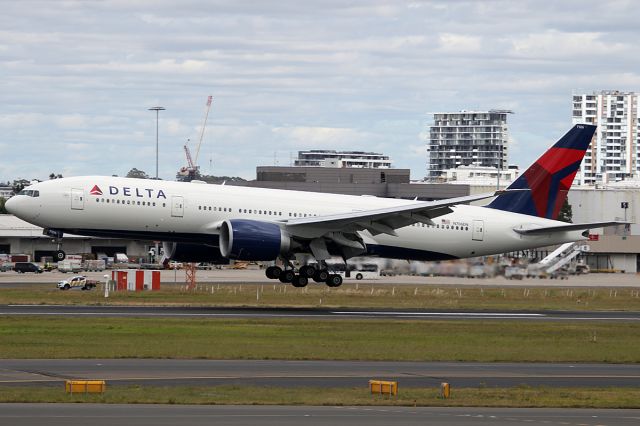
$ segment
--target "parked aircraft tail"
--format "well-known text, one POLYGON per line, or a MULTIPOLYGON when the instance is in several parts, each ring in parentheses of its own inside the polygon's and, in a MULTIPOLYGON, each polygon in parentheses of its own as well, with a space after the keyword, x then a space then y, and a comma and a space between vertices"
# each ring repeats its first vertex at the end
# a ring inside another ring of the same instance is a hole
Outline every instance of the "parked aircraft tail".
POLYGON ((584 124, 577 124, 510 185, 507 189, 526 189, 530 191, 504 193, 492 201, 487 207, 507 211, 552 219, 557 219, 560 210, 566 199, 569 190, 582 160, 596 130, 596 126, 584 124))

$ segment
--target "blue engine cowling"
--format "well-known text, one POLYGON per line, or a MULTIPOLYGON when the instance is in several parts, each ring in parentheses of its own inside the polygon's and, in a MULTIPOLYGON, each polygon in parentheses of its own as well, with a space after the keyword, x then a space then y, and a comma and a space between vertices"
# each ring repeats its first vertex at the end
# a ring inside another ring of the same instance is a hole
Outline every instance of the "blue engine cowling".
POLYGON ((278 224, 267 222, 253 220, 237 219, 223 221, 220 231, 220 251, 223 256, 232 259, 252 261, 267 261, 274 260, 281 254, 285 254, 289 252, 291 241, 290 237, 282 230, 278 224))

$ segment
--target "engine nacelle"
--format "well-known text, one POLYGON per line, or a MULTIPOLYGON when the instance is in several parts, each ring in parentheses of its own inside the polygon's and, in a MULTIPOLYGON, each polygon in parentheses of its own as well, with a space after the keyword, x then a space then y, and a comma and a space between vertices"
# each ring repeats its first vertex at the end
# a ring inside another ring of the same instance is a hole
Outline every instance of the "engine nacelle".
POLYGON ((266 261, 275 260, 279 255, 288 253, 291 247, 291 238, 276 224, 262 221, 239 219, 233 219, 224 221, 220 229, 220 251, 222 256, 237 260, 258 261, 266 261))
POLYGON ((221 255, 220 251, 217 247, 201 244, 167 242, 163 242, 164 259, 169 260, 173 260, 179 262, 203 262, 225 264, 229 262, 221 255))

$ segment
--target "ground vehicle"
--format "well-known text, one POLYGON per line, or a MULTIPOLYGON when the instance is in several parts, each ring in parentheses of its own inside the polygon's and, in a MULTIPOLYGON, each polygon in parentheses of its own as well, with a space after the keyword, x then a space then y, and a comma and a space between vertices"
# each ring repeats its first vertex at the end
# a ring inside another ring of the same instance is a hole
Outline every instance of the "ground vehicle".
POLYGON ((99 282, 94 280, 89 280, 84 276, 75 276, 69 279, 66 279, 58 282, 57 287, 62 290, 68 290, 72 288, 79 288, 83 290, 89 290, 95 287, 99 282))
POLYGON ((82 266, 81 261, 75 260, 66 260, 58 262, 58 271, 64 273, 70 272, 75 273, 77 273, 83 270, 82 266))
POLYGON ((374 263, 362 263, 364 264, 357 265, 349 264, 345 271, 344 264, 332 264, 331 269, 341 276, 346 279, 354 279, 358 280, 367 279, 380 279, 380 271, 378 265, 374 263))
POLYGON ((30 262, 16 262, 13 269, 17 272, 19 273, 32 272, 37 273, 41 273, 44 271, 41 267, 34 263, 30 262))

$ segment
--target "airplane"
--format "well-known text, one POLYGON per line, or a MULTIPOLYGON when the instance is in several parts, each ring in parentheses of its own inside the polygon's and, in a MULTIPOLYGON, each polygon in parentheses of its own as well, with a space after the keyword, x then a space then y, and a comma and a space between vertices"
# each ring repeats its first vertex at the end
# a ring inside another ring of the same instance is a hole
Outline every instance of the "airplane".
POLYGON ((59 247, 63 233, 91 236, 163 241, 165 260, 200 262, 224 259, 274 262, 266 270, 266 277, 299 287, 305 287, 311 279, 335 287, 342 285, 342 277, 328 269, 327 259, 339 255, 344 261, 355 256, 364 256, 427 261, 456 259, 497 254, 565 243, 586 239, 589 229, 622 224, 616 221, 574 224, 556 220, 597 126, 579 124, 574 126, 504 191, 433 201, 408 200, 207 184, 203 182, 177 182, 94 176, 72 177, 45 181, 28 186, 6 202, 5 208, 17 217, 43 228, 45 233, 58 241, 57 260, 64 260, 65 254, 59 247), (315 258, 316 264, 307 263, 296 269, 291 261, 299 254, 306 259, 315 258), (486 206, 474 206, 467 203, 494 197, 486 206), (283 267, 277 266, 277 260, 282 260, 283 267))

